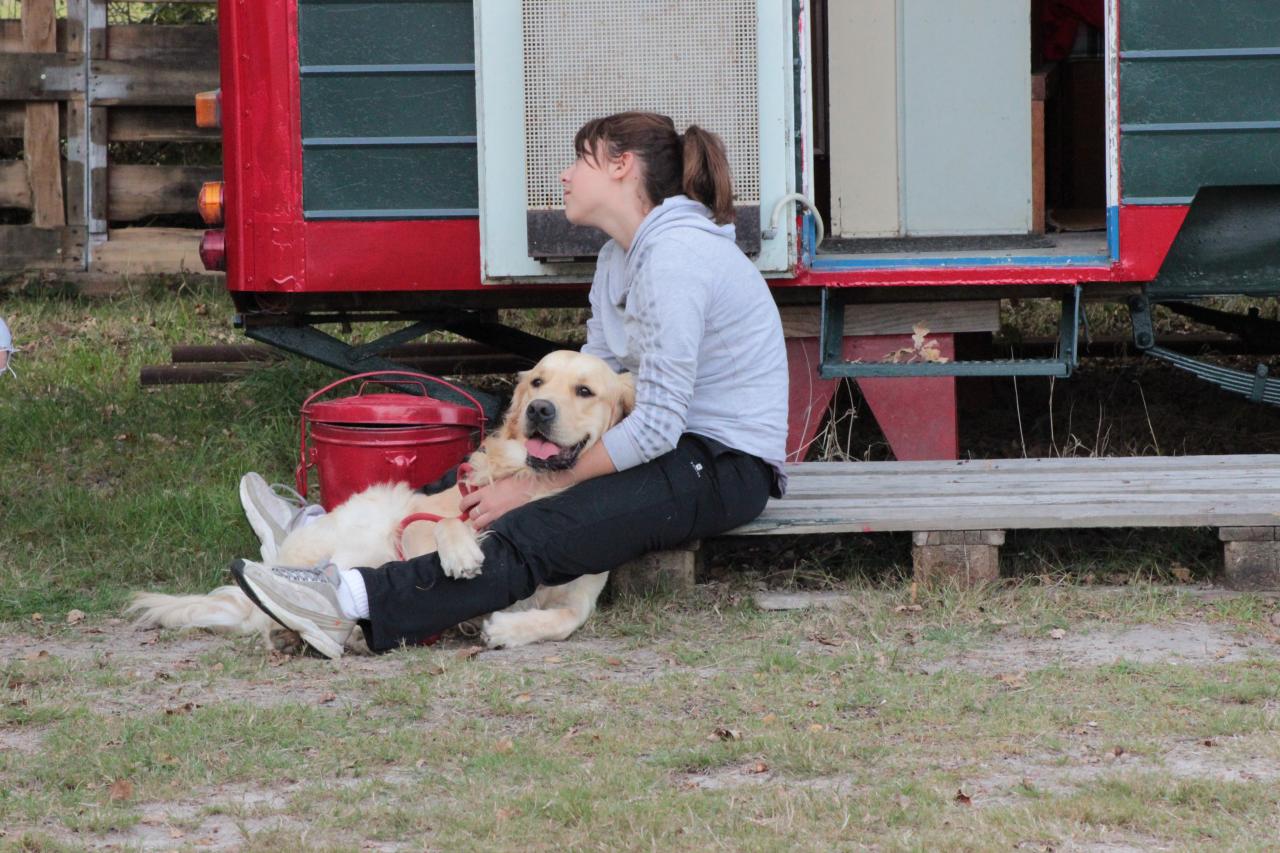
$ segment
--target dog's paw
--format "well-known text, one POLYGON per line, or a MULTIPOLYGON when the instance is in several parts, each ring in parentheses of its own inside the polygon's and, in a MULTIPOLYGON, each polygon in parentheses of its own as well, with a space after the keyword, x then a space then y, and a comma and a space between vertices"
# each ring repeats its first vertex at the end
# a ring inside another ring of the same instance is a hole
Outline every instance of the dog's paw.
POLYGON ((438 553, 442 568, 446 576, 457 579, 470 579, 479 575, 483 565, 484 555, 477 541, 472 536, 452 536, 442 539, 438 534, 439 546, 438 553))
POLYGON ((511 648, 528 644, 530 640, 525 631, 520 630, 520 619, 514 614, 498 612, 492 614, 484 621, 481 631, 481 636, 485 645, 490 648, 511 648))

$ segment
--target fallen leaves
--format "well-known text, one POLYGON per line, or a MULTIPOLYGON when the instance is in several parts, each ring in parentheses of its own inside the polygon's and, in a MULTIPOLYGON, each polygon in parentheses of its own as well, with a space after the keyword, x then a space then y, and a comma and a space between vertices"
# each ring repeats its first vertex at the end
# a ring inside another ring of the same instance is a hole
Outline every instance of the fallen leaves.
POLYGON ((1188 584, 1193 580, 1191 571, 1186 566, 1176 563, 1170 567, 1170 572, 1177 581, 1181 583, 1188 584))
POLYGON ((1060 640, 1064 639, 1066 635, 1066 630, 1059 628, 1054 628, 1048 632, 1048 638, 1055 640, 1060 640))
POLYGON ((1026 673, 1020 672, 1012 673, 1001 673, 995 676, 997 681, 1009 689, 1019 689, 1027 686, 1027 677, 1026 673))
POLYGON ((134 792, 134 787, 131 781, 124 779, 119 779, 112 783, 108 790, 109 800, 113 802, 120 802, 132 799, 134 792))
POLYGON ((182 705, 164 709, 167 716, 173 716, 190 714, 194 710, 200 707, 197 703, 191 702, 187 702, 182 705))
POLYGON ((954 798, 954 801, 958 804, 968 806, 972 804, 972 798, 961 789, 958 789, 954 798))
POLYGON ((455 657, 460 660, 468 660, 474 658, 485 650, 483 646, 477 645, 472 645, 456 651, 455 657))
POLYGON ((73 609, 67 613, 65 620, 67 625, 75 625, 81 623, 86 618, 86 614, 82 611, 78 609, 73 609))
POLYGON ((717 727, 705 738, 709 741, 738 741, 742 739, 741 731, 724 727, 717 727))
POLYGON ((916 324, 913 328, 913 332, 910 347, 897 350, 887 356, 889 361, 900 363, 907 363, 920 361, 934 363, 947 363, 950 359, 942 355, 937 339, 928 340, 929 329, 922 324, 916 324))

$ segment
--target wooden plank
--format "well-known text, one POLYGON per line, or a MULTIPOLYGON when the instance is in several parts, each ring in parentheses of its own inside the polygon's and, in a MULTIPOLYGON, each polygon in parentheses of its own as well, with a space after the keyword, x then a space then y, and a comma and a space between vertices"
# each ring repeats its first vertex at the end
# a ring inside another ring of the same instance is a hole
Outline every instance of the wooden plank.
POLYGON ((1101 500, 1113 497, 1157 494, 1184 495, 1231 492, 1239 493, 1253 488, 1261 492, 1280 492, 1280 481, 1275 478, 1223 477, 1213 479, 1200 477, 1196 483, 1185 483, 1178 479, 1124 481, 1087 479, 1060 480, 1056 479, 1046 482, 1010 482, 1006 479, 985 481, 977 480, 954 483, 919 481, 892 485, 882 480, 852 484, 838 483, 830 487, 807 484, 788 484, 787 500, 874 500, 918 496, 925 500, 940 500, 975 503, 1012 493, 1025 499, 1050 500, 1084 495, 1101 500))
MULTIPOLYGON (((41 228, 55 228, 65 224, 59 127, 59 109, 57 104, 29 103, 26 107, 24 134, 24 154, 31 197, 32 224, 41 228)), ((56 9, 55 0, 24 0, 21 7, 21 24, 24 52, 36 54, 51 54, 57 51, 56 9)))
POLYGON ((30 186, 27 180, 25 163, 21 161, 2 161, 0 165, 0 208, 14 208, 31 209, 31 197, 30 186))
POLYGON ((183 54, 166 54, 135 61, 93 59, 89 75, 91 104, 104 106, 125 105, 191 106, 196 92, 218 88, 219 83, 217 63, 202 63, 196 66, 183 54))
MULTIPOLYGON (((22 33, 22 24, 20 19, 5 19, 0 21, 0 53, 19 53, 24 51, 22 33)), ((56 23, 56 45, 61 46, 65 45, 65 31, 67 22, 59 19, 56 23)))
POLYGON ((122 277, 161 274, 194 273, 204 276, 223 275, 206 272, 199 258, 199 244, 204 230, 172 228, 125 228, 112 230, 107 241, 96 249, 89 271, 93 275, 122 277))
POLYGON ((1212 470, 1237 469, 1280 473, 1280 456, 1263 454, 1243 454, 1214 456, 1124 457, 1084 457, 894 462, 810 462, 788 465, 786 470, 790 476, 817 477, 858 472, 876 476, 895 476, 902 473, 953 472, 972 470, 1013 473, 1026 471, 1039 473, 1086 468, 1098 471, 1109 469, 1116 471, 1135 470, 1212 470))
MULTIPOLYGON (((847 306, 845 312, 844 335, 911 334, 918 323, 934 333, 994 331, 999 328, 999 300, 953 302, 860 304, 847 306)), ((821 323, 820 310, 817 306, 788 306, 779 308, 785 337, 815 337, 819 335, 821 323)))
MULTIPOLYGON (((216 128, 200 128, 195 125, 194 107, 111 107, 109 122, 109 140, 113 142, 157 141, 197 142, 219 142, 222 132, 216 128)), ((25 104, 13 102, 0 102, 0 139, 22 138, 25 124, 25 104)), ((67 132, 69 137, 75 128, 68 127, 67 132)))
POLYGON ((109 140, 114 141, 170 141, 193 142, 219 142, 222 136, 218 128, 196 128, 194 107, 115 107, 110 110, 109 127, 109 140))
POLYGON ((171 57, 180 54, 186 56, 190 62, 216 71, 219 61, 217 24, 212 23, 174 25, 136 24, 109 26, 107 30, 107 59, 125 61, 145 60, 154 56, 171 57))
MULTIPOLYGON (((1198 501, 1175 503, 1161 499, 1131 503, 1123 517, 1117 516, 1112 507, 1091 505, 1047 507, 1043 512, 1027 512, 1015 517, 1001 507, 960 513, 943 511, 937 507, 886 508, 873 515, 860 518, 837 512, 824 512, 808 508, 793 511, 769 508, 756 520, 733 531, 732 535, 754 535, 773 533, 898 532, 929 530, 1030 529, 1062 529, 1085 528, 1261 526, 1275 525, 1280 512, 1270 512, 1249 501, 1213 506, 1198 501)), ((1272 501, 1271 509, 1280 510, 1280 503, 1272 501)))
POLYGON ((64 54, 0 53, 0 100, 27 101, 53 101, 66 100, 83 88, 83 57, 70 53, 64 54))
POLYGON ((109 171, 110 221, 132 221, 155 215, 195 212, 197 195, 204 181, 218 180, 221 175, 221 166, 168 166, 116 164, 109 171))
POLYGON ((83 256, 85 237, 83 229, 75 227, 49 228, 39 228, 29 225, 0 225, 0 270, 10 272, 42 268, 63 269, 80 265, 83 256))

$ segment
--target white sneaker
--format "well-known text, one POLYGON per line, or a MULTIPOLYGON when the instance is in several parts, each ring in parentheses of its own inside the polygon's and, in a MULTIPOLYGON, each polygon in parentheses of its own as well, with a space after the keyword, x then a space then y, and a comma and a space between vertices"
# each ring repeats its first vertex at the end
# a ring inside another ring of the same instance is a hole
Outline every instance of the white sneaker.
POLYGON ((314 504, 308 504, 300 494, 283 484, 268 485, 260 475, 250 471, 242 477, 239 486, 239 493, 243 509, 252 528, 260 540, 262 561, 267 564, 275 563, 285 538, 294 530, 326 514, 324 508, 314 504))
POLYGON ((257 606, 282 625, 299 633, 304 641, 325 657, 336 659, 342 656, 345 642, 356 626, 356 621, 345 616, 339 603, 338 592, 342 582, 338 568, 331 563, 315 568, 302 568, 279 566, 269 567, 245 560, 234 560, 229 569, 237 583, 257 606))

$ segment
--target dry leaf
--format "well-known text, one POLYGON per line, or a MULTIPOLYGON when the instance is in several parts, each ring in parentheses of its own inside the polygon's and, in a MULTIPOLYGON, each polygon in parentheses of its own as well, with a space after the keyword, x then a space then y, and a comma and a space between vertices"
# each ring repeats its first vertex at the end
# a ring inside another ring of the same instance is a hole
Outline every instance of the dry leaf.
POLYGON ((722 727, 716 727, 713 731, 707 738, 707 740, 714 741, 737 741, 742 739, 741 731, 722 727))
POLYGON ((809 639, 822 645, 837 647, 844 645, 844 640, 835 640, 816 633, 814 633, 809 635, 809 639))
POLYGON ((444 674, 445 670, 441 665, 430 665, 426 671, 429 676, 438 676, 444 674))
POLYGON ((558 656, 547 656, 543 658, 544 663, 551 664, 558 664, 562 662, 562 658, 558 656))
POLYGON ((31 622, 39 624, 39 623, 43 623, 44 619, 43 615, 40 613, 33 613, 30 618, 31 622))
POLYGON ((29 653, 25 656, 25 659, 30 661, 48 659, 51 654, 46 650, 42 649, 37 651, 29 653))
POLYGON ((771 724, 777 721, 777 715, 771 712, 766 714, 761 718, 761 722, 765 724, 771 724))
POLYGON ((129 800, 133 797, 134 790, 133 785, 128 779, 119 779, 112 783, 109 789, 109 799, 114 802, 129 800))
POLYGON ((812 723, 808 728, 809 732, 814 733, 819 733, 825 730, 825 725, 817 723, 812 723))
POLYGON ((1066 631, 1060 628, 1055 628, 1048 632, 1049 639, 1060 640, 1066 637, 1066 631))
POLYGON ((910 593, 909 591, 910 602, 913 604, 917 603, 918 591, 919 585, 917 581, 913 581, 910 586, 910 593))
POLYGON ((958 789, 954 799, 956 803, 963 805, 971 805, 972 801, 970 796, 964 793, 962 789, 958 789))
POLYGON ((502 753, 507 753, 514 750, 514 744, 511 738, 502 738, 495 743, 495 751, 502 753))
POLYGON ((526 692, 527 693, 522 693, 515 696, 513 701, 517 704, 524 704, 530 702, 532 698, 531 694, 526 692))
POLYGON ((180 706, 165 709, 165 715, 185 715, 200 707, 198 704, 191 702, 187 702, 180 706))
POLYGON ((763 761, 757 761, 749 768, 748 773, 753 774, 761 774, 769 771, 769 766, 763 761))
POLYGON ((1192 583, 1192 573, 1188 568, 1180 564, 1175 563, 1170 570, 1175 579, 1181 583, 1192 583))
POLYGON ((1202 745, 1206 747, 1213 747, 1217 744, 1211 739, 1206 739, 1202 741, 1202 745))
POLYGON ((467 660, 475 657, 484 651, 484 646, 474 645, 460 650, 456 653, 456 657, 461 660, 467 660))
POLYGON ((66 614, 66 623, 70 625, 75 625, 80 623, 86 618, 86 614, 82 611, 78 609, 73 609, 66 614))
POLYGON ((1269 619, 1270 623, 1274 626, 1280 627, 1280 611, 1270 613, 1269 619))
POLYGON ((996 679, 1007 687, 1014 689, 1025 687, 1027 683, 1027 678, 1025 673, 1004 673, 996 675, 996 679))
POLYGON ((1120 746, 1116 746, 1113 750, 1113 755, 1117 758, 1125 754, 1125 749, 1120 746))
POLYGON ((605 664, 611 667, 621 667, 624 662, 619 658, 610 656, 605 659, 605 664))
POLYGON ((911 604, 907 605, 899 605, 894 608, 894 613, 913 612, 920 612, 924 608, 919 604, 911 604))
POLYGON ((320 704, 325 704, 333 702, 338 698, 336 693, 332 692, 328 692, 321 695, 317 701, 320 704))

